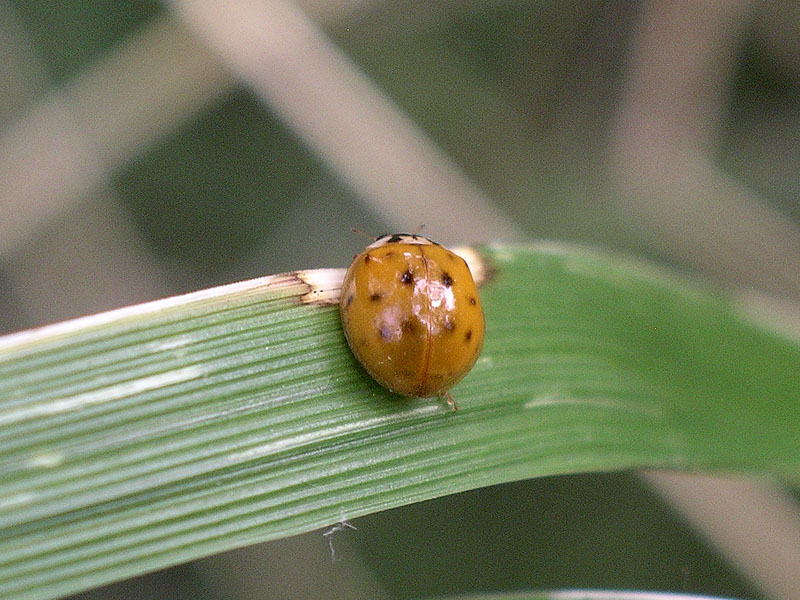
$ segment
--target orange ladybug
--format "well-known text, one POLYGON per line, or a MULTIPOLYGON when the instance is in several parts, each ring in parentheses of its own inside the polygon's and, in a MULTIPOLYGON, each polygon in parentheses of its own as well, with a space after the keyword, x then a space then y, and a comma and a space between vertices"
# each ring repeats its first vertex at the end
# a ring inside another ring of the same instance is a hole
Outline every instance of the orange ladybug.
POLYGON ((470 371, 481 351, 485 333, 485 321, 475 282, 465 261, 453 252, 421 235, 398 233, 381 236, 354 259, 344 277, 340 302, 340 311, 343 327, 349 346, 360 363, 377 382, 391 391, 407 396, 422 397, 445 396, 456 411, 457 407, 448 391, 470 371))

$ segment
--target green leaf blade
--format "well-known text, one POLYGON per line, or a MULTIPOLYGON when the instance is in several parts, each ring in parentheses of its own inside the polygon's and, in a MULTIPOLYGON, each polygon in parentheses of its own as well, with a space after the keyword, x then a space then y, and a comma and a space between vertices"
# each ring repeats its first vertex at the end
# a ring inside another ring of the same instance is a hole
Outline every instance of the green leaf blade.
POLYGON ((798 343, 751 324, 725 297, 652 267, 588 251, 541 245, 481 249, 495 276, 481 291, 488 326, 484 352, 473 370, 453 391, 462 409, 454 414, 438 399, 401 400, 374 384, 353 360, 341 331, 336 306, 300 303, 309 288, 294 275, 228 286, 0 339, 0 594, 5 598, 52 597, 242 545, 297 534, 344 519, 468 489, 523 478, 561 473, 641 467, 765 471, 796 478, 800 469, 796 440, 800 438, 800 392, 796 376, 800 355, 798 343))

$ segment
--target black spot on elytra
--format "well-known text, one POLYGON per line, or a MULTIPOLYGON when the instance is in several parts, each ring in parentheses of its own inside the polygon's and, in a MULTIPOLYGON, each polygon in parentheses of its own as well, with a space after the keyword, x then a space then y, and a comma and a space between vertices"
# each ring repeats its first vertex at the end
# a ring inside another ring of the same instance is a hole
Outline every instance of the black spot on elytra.
POLYGON ((378 301, 384 296, 380 293, 374 293, 370 296, 370 300, 374 302, 377 301, 378 301))
POLYGON ((444 325, 446 330, 450 332, 454 330, 456 326, 454 320, 448 314, 445 318, 445 322, 444 325))
POLYGON ((406 320, 401 323, 401 328, 404 333, 413 333, 417 328, 416 324, 412 321, 406 320))
POLYGON ((470 342, 472 337, 472 330, 468 330, 465 335, 465 340, 466 342, 470 342))
POLYGON ((352 293, 347 297, 346 302, 346 306, 350 306, 354 300, 354 296, 352 293))
POLYGON ((405 284, 407 285, 412 283, 413 281, 413 274, 411 270, 407 270, 401 275, 400 279, 401 283, 405 284))
POLYGON ((371 261, 372 260, 369 254, 365 254, 364 257, 364 261, 363 259, 364 264, 369 264, 371 261))
POLYGON ((453 285, 453 280, 451 276, 447 272, 443 272, 442 277, 442 281, 445 286, 449 288, 453 285))
POLYGON ((476 305, 477 303, 477 301, 475 297, 470 297, 469 302, 472 305, 476 305))

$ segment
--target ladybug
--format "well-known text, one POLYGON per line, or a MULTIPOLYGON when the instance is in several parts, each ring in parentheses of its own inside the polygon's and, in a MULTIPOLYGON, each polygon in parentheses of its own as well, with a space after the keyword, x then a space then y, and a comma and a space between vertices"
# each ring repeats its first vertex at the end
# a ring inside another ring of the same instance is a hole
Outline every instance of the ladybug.
POLYGON ((485 331, 485 321, 475 282, 465 261, 453 252, 421 235, 397 233, 381 236, 354 258, 344 277, 340 302, 340 313, 345 335, 352 352, 364 368, 379 384, 398 394, 413 397, 446 396, 453 409, 458 409, 448 391, 469 372, 481 352, 485 331))

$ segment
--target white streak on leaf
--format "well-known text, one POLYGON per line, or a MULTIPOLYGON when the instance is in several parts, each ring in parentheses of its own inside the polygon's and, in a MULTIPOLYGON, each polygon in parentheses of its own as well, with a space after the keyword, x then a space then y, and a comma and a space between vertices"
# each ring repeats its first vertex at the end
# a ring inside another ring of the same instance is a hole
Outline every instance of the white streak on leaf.
POLYGON ((441 412, 441 407, 436 404, 427 404, 401 414, 390 414, 370 419, 352 421, 300 435, 293 435, 229 455, 228 459, 233 463, 271 455, 284 450, 300 447, 309 443, 337 437, 355 431, 363 430, 389 423, 395 423, 404 418, 414 417, 441 412))
POLYGON ((27 492, 22 492, 8 496, 0 497, 0 512, 11 509, 22 505, 31 504, 37 498, 34 494, 27 492))
POLYGON ((0 413, 0 425, 6 425, 40 417, 44 417, 81 409, 90 406, 114 401, 133 396, 140 393, 169 386, 198 378, 204 376, 204 370, 197 366, 189 366, 183 368, 133 380, 71 396, 59 398, 24 407, 4 413, 0 413))
POLYGON ((31 457, 29 463, 31 468, 38 469, 38 468, 45 469, 53 468, 61 465, 64 461, 64 454, 53 452, 42 452, 31 457))

